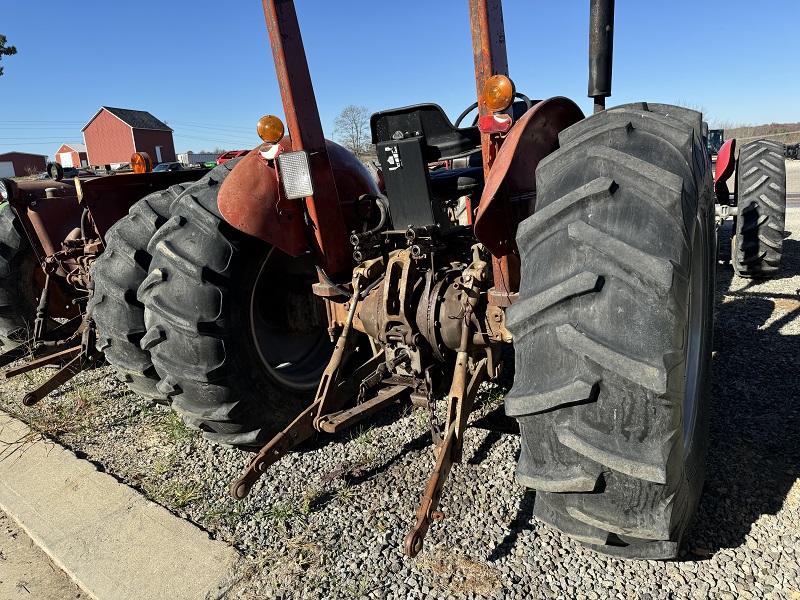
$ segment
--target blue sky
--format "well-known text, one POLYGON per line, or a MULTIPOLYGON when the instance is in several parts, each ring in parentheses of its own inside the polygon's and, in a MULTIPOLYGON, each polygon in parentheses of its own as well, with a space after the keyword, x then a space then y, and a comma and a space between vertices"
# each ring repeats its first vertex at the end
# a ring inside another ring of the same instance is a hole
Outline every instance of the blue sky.
MULTIPOLYGON (((1 59, 6 72, 0 79, 0 153, 15 150, 52 156, 62 142, 81 141, 80 130, 102 105, 148 111, 174 128, 176 151, 247 148, 258 144, 254 126, 263 113, 283 115, 260 1, 254 0, 172 2, 147 0, 132 2, 24 2, 0 0, 0 31, 20 53, 1 59)), ((655 2, 617 0, 614 86, 609 105, 638 101, 677 103, 705 108, 709 121, 742 124, 800 121, 800 70, 797 26, 800 21, 799 0, 710 2, 706 0, 655 2)), ((453 119, 476 98, 466 0, 405 0, 401 2, 342 0, 295 0, 324 129, 330 137, 335 116, 348 104, 363 105, 374 111, 421 102, 438 102, 453 119)), ((536 99, 560 94, 572 98, 588 113, 592 103, 587 97, 588 0, 507 0, 503 3, 510 73, 518 90, 536 99)))

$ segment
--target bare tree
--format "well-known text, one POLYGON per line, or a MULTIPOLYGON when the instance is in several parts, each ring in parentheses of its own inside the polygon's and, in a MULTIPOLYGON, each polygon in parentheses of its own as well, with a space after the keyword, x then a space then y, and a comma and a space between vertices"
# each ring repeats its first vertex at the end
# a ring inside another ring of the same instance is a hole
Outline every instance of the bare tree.
POLYGON ((358 157, 370 153, 371 147, 369 121, 371 112, 364 106, 356 106, 351 104, 344 108, 334 121, 334 134, 340 143, 358 157))
MULTIPOLYGON (((5 35, 0 34, 0 60, 4 56, 8 56, 16 54, 17 50, 15 46, 6 46, 7 39, 5 35)), ((3 73, 3 67, 0 67, 0 77, 3 73)))

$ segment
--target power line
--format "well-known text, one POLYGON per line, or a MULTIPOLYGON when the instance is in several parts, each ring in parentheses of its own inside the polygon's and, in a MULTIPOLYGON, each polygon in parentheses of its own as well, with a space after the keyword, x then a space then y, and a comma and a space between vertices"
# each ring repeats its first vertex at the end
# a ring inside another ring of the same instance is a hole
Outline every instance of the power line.
POLYGON ((174 120, 167 119, 168 123, 172 123, 180 125, 190 126, 208 129, 225 131, 236 130, 251 132, 255 131, 255 127, 228 126, 212 125, 174 120))
POLYGON ((84 121, 0 121, 0 124, 6 124, 10 123, 15 124, 40 124, 44 125, 55 124, 67 124, 71 125, 76 124, 84 124, 84 121))
POLYGON ((253 139, 248 142, 234 140, 230 138, 226 139, 222 139, 208 138, 181 134, 180 137, 202 141, 218 143, 223 144, 231 144, 233 143, 243 145, 249 145, 253 147, 258 144, 253 144, 253 139))

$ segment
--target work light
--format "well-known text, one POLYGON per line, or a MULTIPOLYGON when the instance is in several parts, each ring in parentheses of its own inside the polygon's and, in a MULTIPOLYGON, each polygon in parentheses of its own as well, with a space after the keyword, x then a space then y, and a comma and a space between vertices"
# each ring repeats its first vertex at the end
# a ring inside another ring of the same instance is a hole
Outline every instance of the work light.
POLYGON ((314 191, 308 152, 302 151, 283 152, 276 157, 281 179, 287 199, 295 199, 308 197, 313 195, 314 191))

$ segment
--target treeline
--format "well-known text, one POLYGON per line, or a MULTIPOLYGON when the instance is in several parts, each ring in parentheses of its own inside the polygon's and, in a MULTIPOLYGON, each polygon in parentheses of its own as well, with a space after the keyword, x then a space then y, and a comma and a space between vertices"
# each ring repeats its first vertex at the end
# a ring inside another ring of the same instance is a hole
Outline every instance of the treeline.
POLYGON ((800 143, 800 122, 780 124, 775 123, 753 126, 730 125, 726 126, 723 124, 717 127, 725 130, 725 139, 735 138, 744 142, 750 141, 753 139, 763 138, 786 144, 793 144, 800 143))

